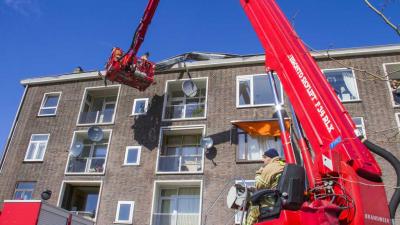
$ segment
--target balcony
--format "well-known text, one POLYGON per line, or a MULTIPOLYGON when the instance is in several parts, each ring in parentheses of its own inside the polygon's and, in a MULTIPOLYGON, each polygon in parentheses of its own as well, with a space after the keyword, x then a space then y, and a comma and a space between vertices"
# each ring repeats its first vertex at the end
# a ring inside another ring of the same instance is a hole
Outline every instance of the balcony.
POLYGON ((202 128, 180 128, 176 129, 172 128, 166 128, 162 130, 162 143, 158 157, 157 172, 160 173, 201 173, 203 170, 204 153, 203 155, 204 149, 200 146, 200 142, 204 129, 202 128))
POLYGON ((74 181, 70 183, 69 182, 63 183, 63 191, 61 197, 61 208, 65 209, 76 214, 92 220, 96 220, 96 215, 98 204, 100 189, 100 183, 94 182, 87 183, 83 182, 78 182, 74 181))
POLYGON ((113 122, 114 110, 115 109, 107 109, 109 110, 97 111, 81 112, 80 115, 79 120, 79 124, 94 124, 111 123, 113 122))
POLYGON ((78 152, 72 153, 69 156, 66 169, 66 174, 103 174, 105 170, 106 160, 107 155, 108 151, 110 132, 109 130, 105 130, 103 140, 98 142, 94 142, 88 139, 86 131, 78 131, 74 133, 73 143, 71 145, 71 149, 78 145, 82 146, 80 150, 74 150, 78 152))
POLYGON ((198 172, 202 170, 202 155, 189 155, 183 156, 176 155, 172 156, 160 156, 159 159, 159 171, 162 172, 198 172))
POLYGON ((119 90, 119 86, 107 86, 109 87, 93 88, 86 88, 82 103, 80 112, 78 118, 78 125, 94 125, 111 124, 114 122, 115 112, 116 109, 119 90))
POLYGON ((193 82, 197 85, 198 89, 196 95, 191 97, 185 95, 182 90, 182 81, 168 81, 167 84, 166 99, 165 97, 163 120, 172 120, 195 119, 201 119, 206 117, 207 99, 207 79, 203 78, 199 79, 193 79, 193 82))
POLYGON ((162 213, 154 213, 153 216, 153 224, 156 225, 198 225, 199 221, 199 215, 197 214, 185 214, 179 213, 181 214, 174 213, 176 214, 162 213))

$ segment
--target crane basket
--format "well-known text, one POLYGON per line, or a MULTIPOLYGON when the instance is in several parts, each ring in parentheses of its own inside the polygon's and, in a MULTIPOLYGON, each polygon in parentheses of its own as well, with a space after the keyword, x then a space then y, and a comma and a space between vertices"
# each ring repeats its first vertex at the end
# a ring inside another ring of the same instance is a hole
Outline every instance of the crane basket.
POLYGON ((106 79, 127 85, 137 89, 143 91, 152 84, 154 83, 155 63, 151 62, 146 59, 136 57, 131 51, 125 54, 123 53, 122 49, 118 48, 113 48, 110 58, 108 60, 106 67, 106 79))

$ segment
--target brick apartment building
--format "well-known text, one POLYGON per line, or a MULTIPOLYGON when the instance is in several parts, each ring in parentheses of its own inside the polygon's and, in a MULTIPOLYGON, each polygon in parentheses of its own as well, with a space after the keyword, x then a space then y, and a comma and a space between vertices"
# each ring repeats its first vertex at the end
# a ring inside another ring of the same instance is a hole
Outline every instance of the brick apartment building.
MULTIPOLYGON (((0 174, 0 199, 39 199, 42 191, 49 189, 53 194, 50 203, 94 219, 98 225, 120 224, 165 225, 234 224, 234 212, 226 208, 224 188, 242 177, 251 183, 255 172, 261 165, 260 156, 265 149, 272 146, 281 149, 278 137, 254 137, 232 125, 232 121, 270 119, 274 111, 271 91, 265 80, 263 55, 188 63, 188 67, 199 90, 195 97, 186 97, 181 90, 182 79, 187 79, 182 68, 176 67, 156 75, 157 83, 143 92, 125 86, 110 84, 106 86, 96 72, 84 72, 28 79, 20 81, 25 89, 6 147, 0 174), (94 125, 101 127, 105 135, 100 142, 89 141, 87 130, 94 125), (214 141, 214 149, 207 151, 200 148, 199 141, 202 136, 211 136, 214 141), (70 153, 71 146, 78 150, 73 157, 70 153)), ((361 48, 339 49, 313 54, 341 100, 354 119, 357 126, 369 139, 399 156, 400 96, 396 90, 398 84, 387 80, 400 80, 400 45, 389 45, 361 48)), ((395 186, 394 173, 388 164, 378 159, 384 171, 385 184, 395 186)), ((287 98, 283 97, 283 105, 287 108, 287 98)))

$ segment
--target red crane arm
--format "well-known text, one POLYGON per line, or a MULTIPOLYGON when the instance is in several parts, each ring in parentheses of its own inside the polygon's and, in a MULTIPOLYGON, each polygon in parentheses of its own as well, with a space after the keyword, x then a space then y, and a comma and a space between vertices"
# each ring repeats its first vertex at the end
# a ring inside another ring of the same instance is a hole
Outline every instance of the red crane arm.
MULTIPOLYGON (((381 170, 374 157, 366 147, 358 138, 355 133, 355 126, 349 114, 345 109, 319 67, 307 49, 293 29, 283 13, 274 0, 240 0, 243 7, 265 50, 267 71, 275 71, 279 78, 309 142, 315 155, 311 162, 316 169, 318 174, 324 177, 344 177, 352 182, 339 179, 346 192, 354 201, 355 208, 348 211, 348 215, 343 217, 349 219, 348 224, 378 224, 378 222, 370 220, 370 214, 377 218, 383 218, 386 223, 390 219, 385 191, 380 180, 381 170), (365 200, 373 196, 374 200, 365 200)), ((268 225, 273 223, 262 223, 262 225, 268 225)))
POLYGON ((148 27, 150 24, 159 3, 159 0, 150 0, 148 3, 144 13, 140 22, 135 32, 133 40, 129 50, 132 54, 135 57, 140 47, 144 40, 148 27))

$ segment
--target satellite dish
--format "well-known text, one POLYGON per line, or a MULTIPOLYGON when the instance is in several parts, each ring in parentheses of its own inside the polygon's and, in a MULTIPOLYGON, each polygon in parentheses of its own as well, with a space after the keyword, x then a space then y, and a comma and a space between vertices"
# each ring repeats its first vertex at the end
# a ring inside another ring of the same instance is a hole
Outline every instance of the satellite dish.
POLYGON ((70 155, 74 157, 77 157, 82 153, 84 145, 82 141, 78 140, 76 140, 70 150, 70 155))
POLYGON ((48 190, 46 190, 41 193, 41 197, 43 201, 44 200, 46 201, 50 199, 52 194, 52 191, 47 189, 48 190))
POLYGON ((204 149, 209 149, 213 147, 213 139, 210 137, 203 137, 200 142, 201 147, 206 148, 204 149))
POLYGON ((93 126, 88 129, 88 137, 91 141, 96 142, 98 142, 102 140, 104 136, 104 134, 101 128, 97 126, 93 126))
POLYGON ((191 97, 195 97, 197 95, 198 89, 195 83, 190 79, 189 80, 185 80, 182 84, 182 90, 186 96, 191 97))

